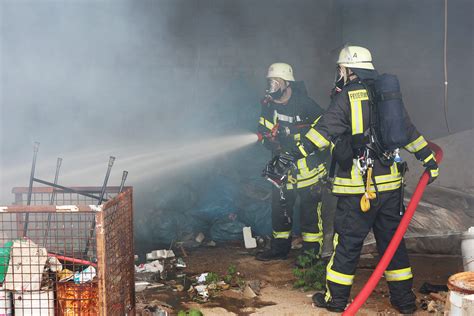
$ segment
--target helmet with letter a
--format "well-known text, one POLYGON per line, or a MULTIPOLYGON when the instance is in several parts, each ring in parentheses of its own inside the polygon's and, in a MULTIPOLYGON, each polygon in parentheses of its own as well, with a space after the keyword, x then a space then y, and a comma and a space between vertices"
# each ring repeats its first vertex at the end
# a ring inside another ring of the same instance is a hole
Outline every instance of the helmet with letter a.
POLYGON ((374 70, 374 67, 372 63, 372 56, 369 50, 366 48, 358 46, 346 46, 339 52, 339 57, 337 63, 338 65, 353 69, 353 68, 360 69, 374 70))

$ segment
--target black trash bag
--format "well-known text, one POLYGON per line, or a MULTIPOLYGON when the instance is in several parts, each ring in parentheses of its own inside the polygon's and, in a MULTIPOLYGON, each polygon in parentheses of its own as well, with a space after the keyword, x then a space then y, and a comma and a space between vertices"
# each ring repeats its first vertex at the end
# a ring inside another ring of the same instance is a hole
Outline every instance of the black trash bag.
POLYGON ((202 219, 212 222, 217 219, 227 215, 236 211, 237 207, 235 202, 238 196, 238 191, 237 184, 229 178, 224 176, 219 176, 212 180, 199 200, 196 206, 189 213, 194 215, 202 219))
POLYGON ((176 214, 171 211, 156 211, 156 214, 150 219, 148 227, 149 227, 149 239, 153 240, 154 243, 161 244, 168 244, 177 239, 177 219, 176 214))
POLYGON ((254 203, 250 203, 243 205, 241 209, 238 214, 239 216, 239 220, 251 227, 253 234, 258 236, 262 236, 271 235, 272 231, 271 214, 271 206, 270 202, 266 201, 254 201, 254 203))
POLYGON ((237 219, 237 215, 231 213, 230 215, 222 217, 215 221, 210 230, 210 235, 212 240, 219 242, 228 241, 243 240, 243 229, 246 225, 238 220, 237 219))
POLYGON ((424 294, 436 293, 441 292, 448 292, 448 287, 445 285, 437 285, 426 282, 420 287, 419 292, 419 293, 424 294))
POLYGON ((272 231, 271 212, 272 214, 271 205, 272 188, 267 181, 260 177, 249 177, 240 183, 240 199, 238 215, 239 220, 248 226, 250 226, 254 235, 263 236, 271 235, 272 231))

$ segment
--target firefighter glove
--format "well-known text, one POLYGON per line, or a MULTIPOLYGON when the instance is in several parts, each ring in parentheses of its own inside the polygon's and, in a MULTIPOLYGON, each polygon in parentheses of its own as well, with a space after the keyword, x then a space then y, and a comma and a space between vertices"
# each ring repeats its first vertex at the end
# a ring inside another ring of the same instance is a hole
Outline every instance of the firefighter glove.
POLYGON ((439 168, 434 156, 429 156, 432 157, 432 158, 425 162, 424 165, 425 168, 429 175, 429 179, 428 184, 430 184, 434 181, 435 181, 439 174, 439 168))

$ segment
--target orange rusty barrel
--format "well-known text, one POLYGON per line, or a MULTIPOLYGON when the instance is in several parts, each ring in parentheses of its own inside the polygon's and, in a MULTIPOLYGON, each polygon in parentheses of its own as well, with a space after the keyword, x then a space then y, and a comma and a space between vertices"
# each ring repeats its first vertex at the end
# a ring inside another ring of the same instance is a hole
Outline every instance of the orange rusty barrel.
POLYGON ((80 284, 69 282, 60 283, 60 281, 57 285, 57 289, 56 293, 57 297, 57 315, 62 316, 91 316, 99 314, 98 303, 98 282, 91 282, 80 284))

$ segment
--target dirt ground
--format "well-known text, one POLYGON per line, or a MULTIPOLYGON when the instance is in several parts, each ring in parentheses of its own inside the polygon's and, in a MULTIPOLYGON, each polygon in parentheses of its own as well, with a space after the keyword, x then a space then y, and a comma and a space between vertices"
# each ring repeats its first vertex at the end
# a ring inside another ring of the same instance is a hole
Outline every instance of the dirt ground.
MULTIPOLYGON (((246 299, 239 291, 233 290, 222 291, 220 295, 203 304, 190 301, 185 291, 181 292, 150 289, 137 294, 137 302, 142 304, 153 300, 165 303, 175 312, 192 308, 198 309, 206 315, 333 315, 325 310, 313 307, 311 303, 311 296, 314 292, 303 292, 293 288, 294 277, 291 272, 298 252, 293 250, 288 260, 272 262, 262 262, 255 260, 251 254, 241 247, 228 245, 212 248, 198 248, 188 253, 185 259, 187 267, 184 271, 187 275, 196 275, 206 272, 215 272, 224 275, 230 265, 235 265, 245 280, 260 280, 262 285, 261 291, 258 297, 251 299, 246 299)), ((446 284, 448 277, 453 274, 462 270, 462 262, 460 257, 446 256, 411 255, 411 263, 415 277, 413 286, 419 300, 424 297, 418 290, 424 282, 435 284, 446 284)), ((388 291, 383 279, 357 315, 396 315, 397 313, 389 304, 388 291)), ((365 258, 360 261, 352 291, 353 297, 358 293, 371 274, 377 262, 377 258, 365 258)), ((430 315, 420 309, 415 315, 430 315)))

